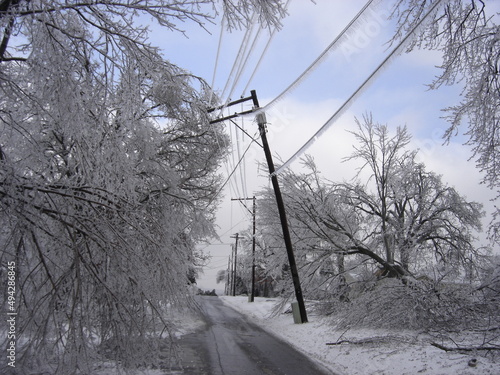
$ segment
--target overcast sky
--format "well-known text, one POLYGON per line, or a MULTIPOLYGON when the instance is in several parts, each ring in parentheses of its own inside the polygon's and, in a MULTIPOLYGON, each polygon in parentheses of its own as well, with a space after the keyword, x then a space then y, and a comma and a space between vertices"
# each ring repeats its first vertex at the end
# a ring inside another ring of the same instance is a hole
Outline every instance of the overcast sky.
MULTIPOLYGON (((481 177, 470 158, 470 148, 463 145, 467 138, 458 135, 449 145, 443 145, 442 135, 448 124, 442 117, 442 109, 459 102, 460 86, 444 87, 437 91, 429 91, 427 86, 438 72, 436 67, 440 62, 439 52, 420 51, 395 57, 340 118, 306 152, 314 157, 324 177, 337 181, 347 180, 355 176, 355 165, 341 160, 352 152, 352 136, 346 131, 355 129, 354 118, 370 112, 375 121, 388 125, 392 131, 399 125, 406 125, 413 137, 412 147, 420 149, 420 160, 426 164, 427 168, 442 175, 444 182, 455 187, 469 199, 483 203, 490 213, 492 192, 479 183, 481 177)), ((391 22, 384 20, 385 9, 392 4, 392 0, 381 0, 349 34, 342 44, 292 92, 287 93, 281 101, 267 112, 269 138, 272 151, 284 161, 293 155, 332 115, 372 72, 388 54, 387 42, 393 30, 391 22)), ((366 1, 315 0, 291 0, 288 9, 289 15, 283 22, 283 29, 276 33, 253 79, 249 84, 249 79, 262 53, 270 35, 269 30, 263 30, 231 96, 232 100, 249 95, 249 90, 255 89, 262 107, 277 96, 307 68, 334 39, 364 5, 366 1)), ((250 197, 263 186, 270 184, 263 171, 257 171, 257 162, 264 162, 263 150, 253 145, 225 191, 223 203, 219 211, 218 232, 222 239, 204 248, 213 258, 197 284, 204 289, 223 289, 223 285, 215 285, 215 275, 218 270, 226 268, 233 240, 230 236, 249 227, 251 219, 245 209, 230 198, 250 197)), ((187 37, 152 27, 151 43, 160 47, 167 59, 211 83, 213 76, 221 30, 219 19, 217 25, 206 24, 210 33, 192 24, 181 25, 186 31, 187 37)), ((229 89, 224 92, 232 67, 246 33, 242 32, 223 32, 214 89, 227 100, 229 89)), ((230 124, 225 124, 233 139, 234 150, 222 172, 227 175, 251 141, 230 124)), ((237 121, 251 134, 255 134, 258 128, 251 117, 237 121)), ((250 103, 232 108, 232 112, 249 109, 250 103)), ((296 161, 291 165, 292 169, 300 168, 300 162, 296 161)))

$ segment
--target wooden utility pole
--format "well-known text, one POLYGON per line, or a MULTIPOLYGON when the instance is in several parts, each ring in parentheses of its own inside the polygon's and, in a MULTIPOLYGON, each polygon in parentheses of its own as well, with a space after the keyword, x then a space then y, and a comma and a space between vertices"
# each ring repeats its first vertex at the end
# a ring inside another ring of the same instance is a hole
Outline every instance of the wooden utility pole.
POLYGON ((253 222, 252 243, 252 276, 251 295, 250 302, 254 302, 255 294, 255 258, 256 240, 255 235, 256 237, 256 198, 257 197, 253 196, 253 222))
MULTIPOLYGON (((264 113, 259 113, 256 118, 258 125, 262 141, 262 146, 264 150, 272 183, 276 198, 284 240, 289 262, 295 293, 300 314, 301 323, 305 323, 308 321, 299 278, 298 272, 287 222, 285 208, 277 177, 274 173, 275 169, 271 153, 266 134, 266 119, 264 113)), ((255 90, 251 90, 251 97, 242 98, 223 106, 217 108, 209 109, 208 112, 212 112, 216 109, 221 109, 250 100, 252 100, 254 106, 251 110, 215 119, 209 122, 213 124, 255 112, 259 108, 259 104, 255 90)))
POLYGON ((255 251, 256 245, 255 241, 256 229, 256 197, 254 196, 251 198, 244 198, 230 199, 233 201, 239 201, 241 202, 247 200, 253 200, 253 208, 251 212, 243 202, 244 207, 252 214, 253 220, 252 244, 252 274, 251 293, 249 302, 254 302, 255 294, 255 251))
MULTIPOLYGON (((295 294, 300 312, 300 318, 302 324, 308 322, 307 315, 303 298, 298 271, 293 251, 292 243, 289 231, 285 208, 277 177, 275 173, 275 168, 267 138, 266 131, 266 118, 264 113, 259 113, 257 116, 257 121, 261 138, 272 183, 276 198, 280 218, 285 245, 287 252, 292 278, 295 290, 295 294)), ((259 108, 259 104, 255 90, 250 91, 255 109, 259 108)))
POLYGON ((232 286, 232 296, 235 296, 236 294, 236 289, 237 269, 237 255, 238 243, 239 233, 237 233, 233 236, 230 237, 236 239, 235 243, 234 252, 233 262, 234 262, 232 286))

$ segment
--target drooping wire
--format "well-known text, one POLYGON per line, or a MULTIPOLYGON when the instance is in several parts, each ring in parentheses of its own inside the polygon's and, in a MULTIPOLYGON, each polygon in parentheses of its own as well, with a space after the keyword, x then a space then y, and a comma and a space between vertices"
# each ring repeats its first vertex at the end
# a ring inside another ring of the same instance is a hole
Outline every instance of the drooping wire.
MULTIPOLYGON (((254 51, 260 36, 262 29, 263 28, 259 27, 255 35, 252 43, 247 52, 246 50, 244 56, 241 60, 231 89, 228 95, 228 100, 230 99, 234 92, 238 84, 251 56, 253 51, 254 51)), ((252 32, 255 25, 255 24, 252 27, 252 32)))
MULTIPOLYGON (((244 159, 243 162, 243 166, 242 170, 243 176, 243 183, 244 197, 248 197, 247 184, 246 164, 246 159, 244 159)), ((244 118, 242 118, 242 127, 243 131, 241 133, 241 140, 244 144, 245 137, 243 136, 245 135, 244 128, 244 118)))
MULTIPOLYGON (((224 13, 221 20, 221 27, 219 35, 218 45, 217 50, 211 84, 210 87, 210 94, 208 104, 210 106, 212 106, 212 101, 215 94, 214 89, 215 81, 217 73, 218 66, 222 48, 222 44, 225 28, 225 21, 226 17, 224 13)), ((226 139, 222 139, 223 146, 219 137, 218 132, 214 131, 219 149, 220 148, 226 149, 228 146, 226 139)), ((228 158, 225 158, 223 164, 225 168, 227 174, 230 174, 230 170, 231 168, 229 164, 228 158)), ((207 205, 207 208, 213 202, 213 198, 207 205)))
MULTIPOLYGON (((220 239, 229 233, 232 233, 234 229, 240 225, 248 220, 246 217, 239 221, 235 224, 231 223, 226 231, 221 234, 218 235, 220 239)), ((203 246, 204 247, 197 249, 201 251, 202 251, 206 249, 210 246, 230 245, 231 244, 220 242, 218 243, 208 243, 203 246)))
MULTIPOLYGON (((229 145, 228 144, 226 140, 226 138, 220 139, 218 132, 214 131, 214 133, 218 147, 221 149, 227 149, 229 145)), ((229 175, 231 169, 230 164, 228 160, 228 157, 225 157, 223 163, 227 174, 229 175)), ((215 199, 218 196, 214 196, 216 197, 208 202, 207 207, 209 207, 215 199)), ((230 183, 230 188, 233 188, 234 191, 235 189, 230 183)))
MULTIPOLYGON (((243 169, 244 164, 245 164, 243 159, 239 169, 240 179, 243 195, 239 195, 239 197, 246 197, 246 192, 243 169)), ((238 157, 241 161, 241 155, 240 140, 238 128, 236 128, 235 138, 236 140, 236 149, 238 157)))
POLYGON ((275 98, 265 106, 260 108, 256 113, 267 111, 283 98, 284 96, 292 91, 299 86, 306 77, 324 61, 326 57, 336 49, 346 38, 349 32, 363 17, 368 8, 372 5, 372 3, 380 1, 381 0, 368 0, 366 4, 363 7, 328 46, 298 77, 275 98))
POLYGON ((286 169, 294 161, 301 155, 341 116, 354 101, 368 84, 378 75, 391 59, 402 51, 417 29, 419 29, 426 19, 437 10, 438 5, 443 1, 441 0, 437 0, 432 6, 431 8, 425 15, 407 34, 376 68, 341 106, 311 138, 280 167, 272 175, 278 175, 286 169))
MULTIPOLYGON (((232 71, 229 77, 223 92, 224 95, 232 78, 234 72, 236 67, 236 72, 226 103, 229 101, 243 73, 257 42, 261 29, 259 29, 254 37, 253 42, 250 44, 251 37, 256 24, 254 15, 251 26, 248 28, 237 56, 234 62, 232 71)), ((246 176, 244 158, 242 163, 240 163, 239 176, 241 185, 240 186, 235 182, 230 185, 238 196, 246 195, 246 176)), ((230 127, 231 139, 235 139, 237 155, 241 160, 241 150, 240 133, 237 129, 242 129, 241 140, 243 143, 243 134, 247 133, 239 126, 235 131, 234 136, 231 128, 230 127)), ((234 153, 231 154, 233 161, 233 167, 234 165, 234 153)))
POLYGON ((212 105, 213 89, 215 84, 215 80, 220 56, 223 37, 224 31, 225 17, 225 13, 222 17, 221 23, 221 27, 218 44, 213 74, 210 89, 211 87, 209 101, 208 103, 210 107, 212 105))
POLYGON ((271 43, 278 29, 276 27, 271 33, 269 38, 259 59, 253 71, 252 72, 250 77, 247 83, 242 92, 241 96, 243 97, 247 91, 249 87, 249 86, 253 79, 257 71, 258 70, 265 55, 268 50, 271 43))
POLYGON ((229 121, 230 121, 239 129, 248 137, 255 143, 260 147, 263 148, 263 147, 259 142, 256 137, 257 134, 253 136, 250 134, 233 120, 234 119, 229 119, 229 121))
MULTIPOLYGON (((263 60, 276 33, 279 29, 277 25, 270 34, 269 38, 258 61, 247 82, 241 94, 242 98, 244 96, 248 89, 250 84, 252 81, 263 60)), ((287 11, 289 4, 291 0, 288 0, 286 4, 285 5, 284 10, 287 11)))
MULTIPOLYGON (((236 164, 235 159, 235 153, 231 153, 231 156, 225 159, 224 163, 228 177, 222 186, 220 191, 216 195, 218 195, 227 184, 237 196, 241 196, 240 185, 232 177, 238 171, 240 172, 241 188, 244 194, 246 193, 246 177, 245 168, 241 166, 247 153, 255 138, 250 136, 245 130, 238 126, 238 128, 252 140, 242 155, 241 153, 240 136, 237 128, 234 135, 232 128, 229 129, 231 139, 236 138, 237 151, 239 160, 236 164)), ((247 28, 237 55, 234 61, 232 69, 224 87, 222 95, 223 98, 232 81, 233 81, 229 97, 233 92, 245 68, 250 56, 256 45, 260 29, 254 37, 253 43, 249 44, 256 24, 256 16, 254 13, 251 23, 247 28)), ((214 86, 219 57, 221 50, 222 38, 224 29, 222 24, 216 60, 212 82, 212 87, 214 86)), ((212 89, 210 97, 210 103, 214 94, 212 89)), ((225 147, 227 145, 224 140, 225 147)), ((221 111, 225 110, 222 107, 221 111)), ((228 98, 226 104, 230 99, 228 98)))
MULTIPOLYGON (((230 154, 230 160, 232 160, 232 164, 231 168, 233 168, 233 172, 231 173, 235 173, 238 168, 236 167, 240 164, 241 160, 241 155, 238 155, 239 162, 236 165, 235 158, 235 154, 236 153, 232 152, 230 154)), ((237 183, 233 183, 233 184, 229 186, 232 186, 235 193, 239 196, 241 195, 241 192, 239 191, 239 187, 237 183)), ((234 139, 232 127, 229 127, 230 137, 232 141, 234 139)))
MULTIPOLYGON (((225 98, 225 94, 233 78, 233 76, 236 72, 239 65, 246 51, 249 41, 250 36, 255 25, 255 12, 252 18, 250 27, 247 27, 241 44, 239 50, 233 63, 233 65, 223 90, 222 93, 222 98, 225 98)), ((230 99, 228 97, 226 101, 227 103, 230 99)))
POLYGON ((245 157, 250 148, 253 143, 251 141, 243 153, 237 164, 234 167, 231 172, 226 179, 219 189, 214 195, 207 205, 207 207, 211 205, 215 199, 219 196, 225 187, 227 185, 238 168, 240 164, 245 157))
MULTIPOLYGON (((255 25, 256 13, 254 12, 251 19, 250 23, 247 27, 241 43, 237 54, 234 61, 230 72, 227 78, 223 89, 220 97, 223 103, 223 105, 218 109, 218 113, 216 117, 220 116, 227 107, 227 105, 230 101, 230 96, 228 95, 226 99, 226 92, 230 85, 233 80, 233 76, 235 72, 240 65, 248 45, 249 40, 251 33, 255 25)), ((213 87, 212 90, 213 93, 213 87)))

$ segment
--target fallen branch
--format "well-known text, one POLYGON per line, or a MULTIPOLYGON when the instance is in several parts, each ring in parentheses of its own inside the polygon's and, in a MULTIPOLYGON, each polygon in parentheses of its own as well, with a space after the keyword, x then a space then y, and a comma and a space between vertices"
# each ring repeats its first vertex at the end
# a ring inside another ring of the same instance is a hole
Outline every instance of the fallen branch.
POLYGON ((436 343, 432 342, 431 345, 445 351, 468 351, 489 350, 500 350, 500 347, 494 347, 496 346, 491 347, 489 346, 469 347, 447 347, 443 345, 436 343))
POLYGON ((351 340, 342 340, 335 342, 326 343, 326 345, 334 345, 349 344, 360 345, 364 344, 377 342, 388 341, 392 340, 392 338, 384 337, 371 337, 373 338, 369 338, 358 340, 353 341, 351 340))

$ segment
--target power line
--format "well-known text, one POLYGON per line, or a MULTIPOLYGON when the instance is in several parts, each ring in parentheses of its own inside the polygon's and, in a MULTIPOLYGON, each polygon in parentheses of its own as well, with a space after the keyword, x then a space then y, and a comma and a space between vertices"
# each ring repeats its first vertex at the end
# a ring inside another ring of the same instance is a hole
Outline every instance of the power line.
POLYGON ((248 146, 244 152, 242 156, 225 181, 214 196, 207 206, 209 206, 220 194, 224 188, 230 180, 233 175, 237 169, 239 165, 240 164, 253 143, 252 141, 248 146))
MULTIPOLYGON (((244 196, 247 196, 246 170, 246 160, 245 157, 240 165, 239 172, 240 176, 241 188, 244 196)), ((236 128, 236 142, 238 157, 242 156, 241 155, 241 145, 244 144, 244 134, 242 131, 241 133, 237 130, 243 130, 243 123, 244 119, 242 119, 242 126, 236 128)), ((242 195, 237 195, 240 196, 242 195)))
POLYGON ((263 59, 273 39, 276 32, 277 32, 278 28, 276 27, 271 33, 267 43, 266 44, 262 53, 246 85, 242 92, 241 96, 245 96, 244 95, 253 79, 257 71, 260 66, 263 59))
MULTIPOLYGON (((235 153, 233 152, 231 152, 230 159, 228 160, 232 161, 232 165, 233 171, 232 173, 236 173, 238 165, 242 162, 240 154, 238 157, 239 160, 237 164, 235 162, 235 153)), ((238 186, 236 182, 235 181, 231 181, 232 185, 236 194, 240 194, 238 186)), ((230 146, 234 147, 233 144, 233 128, 231 127, 229 127, 229 131, 231 139, 232 145, 230 146)))
MULTIPOLYGON (((246 158, 245 160, 244 158, 241 172, 243 173, 243 184, 244 182, 243 191, 245 196, 248 196, 247 191, 247 183, 246 164, 246 158)), ((241 134, 241 139, 242 143, 244 143, 245 137, 243 131, 241 134)), ((244 118, 242 118, 242 130, 244 130, 244 118)))
POLYGON ((230 119, 229 120, 237 127, 255 143, 260 147, 262 148, 263 147, 255 137, 257 135, 252 136, 236 123, 234 120, 230 119))
POLYGON ((309 74, 321 64, 327 56, 337 48, 339 44, 343 42, 346 38, 349 30, 362 19, 362 17, 366 11, 372 4, 375 0, 368 0, 364 6, 330 44, 295 80, 276 97, 264 107, 260 108, 258 112, 264 112, 268 110, 281 100, 287 94, 298 86, 309 74))
MULTIPOLYGON (((223 99, 232 79, 233 74, 235 74, 237 68, 240 64, 240 62, 243 58, 243 56, 246 52, 250 36, 252 32, 255 25, 255 22, 254 22, 256 14, 254 12, 251 22, 251 26, 247 27, 241 44, 239 50, 233 63, 233 65, 225 85, 222 94, 223 99)), ((229 96, 226 101, 230 100, 229 96)))
MULTIPOLYGON (((228 145, 225 138, 223 138, 222 142, 224 147, 222 147, 220 137, 219 139, 219 134, 214 130, 213 130, 215 135, 216 141, 219 148, 223 149, 227 149, 228 145)), ((224 158, 224 159, 223 163, 225 168, 228 175, 230 175, 235 172, 234 171, 230 173, 231 168, 230 167, 229 163, 228 158, 224 158)), ((216 195, 207 205, 207 207, 214 201, 220 192, 220 190, 216 195)), ((226 180, 225 185, 227 182, 226 180)))
POLYGON ((218 45, 214 67, 214 71, 213 73, 212 80, 210 88, 209 106, 211 106, 213 94, 213 90, 215 82, 216 75, 221 49, 224 30, 225 16, 225 14, 224 14, 221 21, 221 29, 219 37, 218 45))
POLYGON ((252 43, 245 57, 241 59, 237 73, 231 90, 228 95, 228 99, 231 97, 243 73, 252 53, 255 49, 255 47, 259 38, 262 28, 259 27, 256 34, 255 35, 252 43))
POLYGON ((342 105, 310 139, 290 158, 279 168, 274 173, 274 175, 278 175, 285 169, 295 160, 301 155, 343 114, 359 95, 363 90, 382 70, 389 61, 395 56, 401 52, 408 42, 416 29, 419 28, 429 15, 435 11, 442 0, 438 0, 425 15, 407 34, 400 42, 366 79, 342 105))
MULTIPOLYGON (((249 219, 245 218, 244 218, 237 223, 231 226, 228 230, 218 236, 221 237, 222 237, 226 235, 231 232, 233 232, 236 227, 245 222, 249 219)), ((205 246, 197 250, 202 251, 206 249, 210 246, 228 246, 233 244, 231 243, 225 243, 221 242, 219 243, 215 243, 205 244, 205 246)))
MULTIPOLYGON (((242 92, 241 96, 244 96, 245 92, 246 92, 258 69, 259 68, 264 57, 267 52, 270 45, 275 35, 279 28, 276 26, 270 34, 269 38, 258 61, 257 62, 255 67, 250 76, 249 80, 248 80, 246 85, 242 92)), ((288 0, 285 6, 284 10, 286 11, 291 0, 288 0)))

